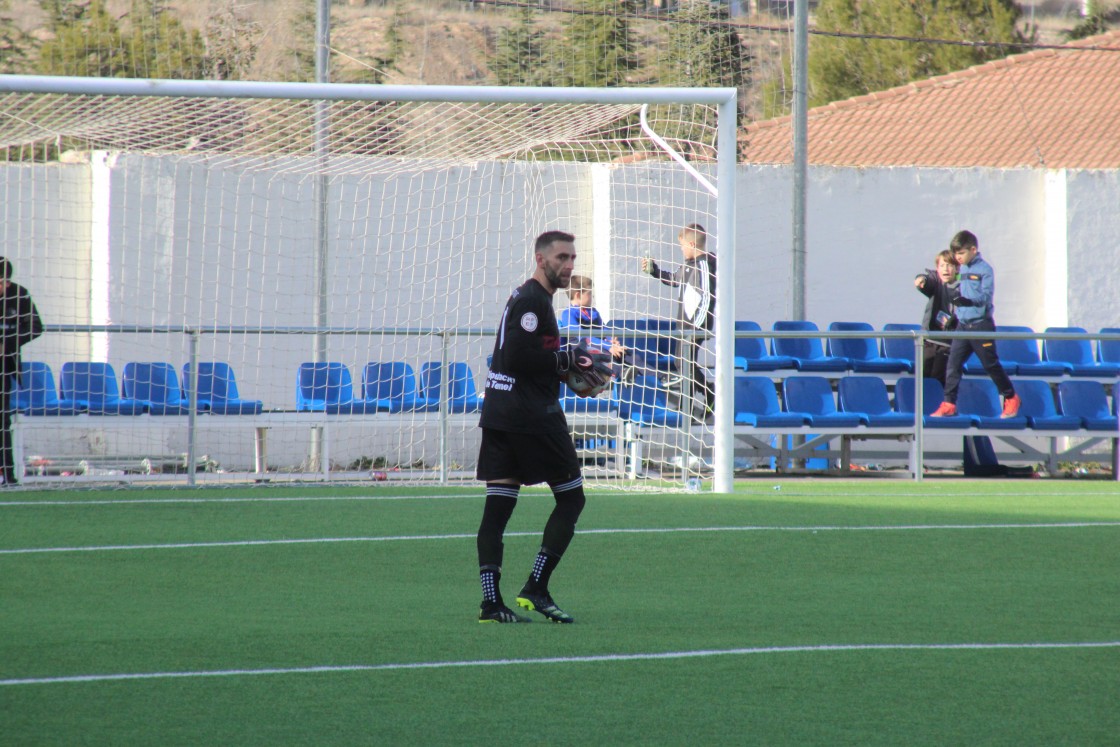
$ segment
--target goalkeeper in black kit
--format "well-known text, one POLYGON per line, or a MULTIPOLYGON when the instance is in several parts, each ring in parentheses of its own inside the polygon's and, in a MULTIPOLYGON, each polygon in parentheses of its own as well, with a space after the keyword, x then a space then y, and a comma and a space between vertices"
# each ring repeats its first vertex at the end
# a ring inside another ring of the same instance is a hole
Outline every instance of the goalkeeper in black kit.
POLYGON ((555 291, 569 286, 576 256, 573 235, 551 230, 537 237, 534 248, 536 268, 531 278, 514 290, 503 311, 488 373, 480 422, 482 437, 476 477, 486 483, 485 507, 476 539, 483 596, 479 616, 479 622, 516 623, 531 620, 505 605, 500 589, 504 531, 516 505, 521 486, 547 482, 556 502, 545 527, 541 546, 528 578, 516 599, 518 606, 558 623, 572 623, 574 618, 556 605, 549 590, 550 577, 570 544, 585 501, 580 465, 559 400, 561 380, 579 379, 597 389, 610 381, 610 355, 589 350, 584 342, 563 350, 553 304, 555 291))

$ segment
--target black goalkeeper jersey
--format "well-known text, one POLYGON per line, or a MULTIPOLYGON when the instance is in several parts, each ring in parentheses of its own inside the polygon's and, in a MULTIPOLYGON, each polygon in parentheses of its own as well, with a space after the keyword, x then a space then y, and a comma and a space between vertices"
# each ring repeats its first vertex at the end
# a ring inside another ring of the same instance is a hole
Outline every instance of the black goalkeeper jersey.
POLYGON ((492 360, 486 381, 480 426, 503 431, 531 433, 568 432, 568 426, 559 401, 560 371, 567 369, 567 354, 560 351, 560 336, 551 296, 534 278, 514 290, 507 303, 498 329, 492 360))

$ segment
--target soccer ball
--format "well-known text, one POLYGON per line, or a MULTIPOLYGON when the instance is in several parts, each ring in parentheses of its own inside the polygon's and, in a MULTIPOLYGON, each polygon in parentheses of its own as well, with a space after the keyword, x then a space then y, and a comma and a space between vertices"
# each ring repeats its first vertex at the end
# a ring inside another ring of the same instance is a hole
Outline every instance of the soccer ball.
POLYGON ((584 375, 577 371, 571 370, 568 374, 566 380, 567 386, 578 396, 582 398, 591 397, 596 397, 610 387, 610 377, 600 383, 596 383, 588 380, 584 375))

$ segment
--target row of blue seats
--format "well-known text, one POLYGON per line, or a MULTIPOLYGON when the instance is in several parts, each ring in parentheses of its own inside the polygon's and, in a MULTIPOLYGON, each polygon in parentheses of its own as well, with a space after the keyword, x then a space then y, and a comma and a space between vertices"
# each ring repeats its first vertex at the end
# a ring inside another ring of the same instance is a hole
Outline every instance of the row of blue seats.
MULTIPOLYGON (((878 338, 870 336, 855 338, 771 338, 768 352, 764 338, 735 338, 735 367, 749 372, 791 370, 815 372, 896 373, 914 373, 914 343, 906 338, 878 338)), ((1095 351, 1091 339, 1044 339, 1040 352, 1036 339, 996 339, 996 348, 1004 369, 1010 375, 1049 377, 1077 377, 1114 378, 1120 375, 1120 341, 1100 341, 1095 351)), ((778 321, 773 324, 772 331, 820 332, 814 321, 778 321)), ((864 322, 832 322, 829 331, 875 332, 871 324, 864 322)), ((974 354, 964 363, 965 374, 984 374, 984 369, 974 354)), ((1085 334, 1086 330, 1079 327, 1049 327, 1044 332, 1050 334, 1085 334)), ((883 331, 917 331, 920 325, 891 323, 883 326, 883 331)), ((997 332, 1035 333, 1029 326, 997 325, 997 332)), ((736 330, 762 332, 760 325, 751 321, 736 321, 736 330)), ((1106 334, 1120 333, 1120 328, 1104 328, 1099 331, 1106 334)))
MULTIPOLYGON (((190 364, 183 365, 181 382, 173 365, 165 362, 130 362, 125 365, 119 386, 113 365, 100 362, 66 362, 60 370, 60 392, 49 365, 41 362, 24 362, 21 371, 21 384, 15 392, 15 409, 25 415, 68 415, 84 413, 100 415, 181 415, 189 413, 190 364)), ((337 362, 301 363, 296 378, 296 411, 343 413, 433 411, 439 410, 442 370, 440 362, 427 362, 421 367, 420 386, 413 368, 406 362, 367 363, 363 373, 361 398, 355 397, 353 383, 347 365, 337 362)), ((241 398, 233 369, 227 362, 199 362, 197 406, 199 412, 235 415, 261 413, 263 402, 241 398)), ((477 412, 481 406, 471 369, 463 362, 449 364, 450 404, 451 412, 477 412)))
MULTIPOLYGON (((874 376, 845 376, 838 381, 836 399, 829 379, 815 376, 790 377, 780 382, 784 407, 779 402, 774 382, 767 377, 741 376, 735 379, 734 407, 736 424, 760 427, 873 427, 913 425, 915 379, 904 376, 897 381, 893 407, 884 380, 874 376)), ((23 363, 22 385, 15 394, 15 407, 26 415, 107 414, 181 415, 189 411, 189 398, 170 363, 126 363, 121 397, 111 364, 76 362, 62 364, 62 397, 56 393, 51 369, 42 362, 23 363)), ((962 379, 958 400, 959 415, 945 418, 924 418, 928 427, 1030 428, 1047 430, 1116 430, 1117 397, 1113 397, 1111 411, 1104 386, 1097 381, 1064 381, 1057 384, 1058 410, 1050 384, 1039 380, 1017 380, 1016 388, 1023 402, 1019 417, 1002 419, 998 393, 990 379, 962 379)), ((429 412, 439 410, 442 373, 440 362, 424 363, 419 380, 408 362, 367 363, 363 371, 362 398, 356 398, 348 367, 341 362, 302 363, 297 372, 296 411, 350 414, 377 412, 429 412)), ((643 425, 680 426, 684 416, 668 405, 668 394, 656 376, 647 375, 615 388, 608 398, 580 399, 563 386, 561 402, 568 413, 612 414, 643 425)), ((262 411, 261 401, 241 399, 232 368, 224 362, 199 363, 198 409, 215 414, 256 414, 262 411)), ((476 412, 482 407, 472 372, 466 362, 449 363, 449 411, 459 413, 476 412)), ((924 378, 924 412, 928 416, 944 398, 939 381, 924 378)), ((183 366, 183 382, 190 382, 190 364, 183 366)))
MULTIPOLYGON (((122 387, 118 387, 116 372, 110 364, 97 362, 66 362, 60 370, 61 397, 50 367, 43 362, 24 362, 21 366, 20 385, 14 394, 14 408, 24 415, 70 415, 84 413, 99 415, 180 415, 189 413, 189 394, 180 386, 174 367, 167 363, 127 362, 123 372, 122 387)), ((230 364, 219 362, 199 363, 197 405, 199 411, 217 414, 258 414, 264 405, 261 401, 241 399, 230 364)), ((183 366, 183 381, 190 382, 191 370, 188 364, 183 366)))
MULTIPOLYGON (((774 381, 765 377, 744 376, 735 379, 735 424, 745 426, 796 428, 809 425, 822 428, 891 427, 911 427, 915 420, 915 377, 901 377, 896 381, 893 405, 885 382, 877 376, 860 375, 840 377, 834 394, 831 380, 816 376, 791 377, 781 381, 782 403, 778 398, 774 381)), ((1118 432, 1117 398, 1113 397, 1110 407, 1105 386, 1098 381, 1070 380, 1059 382, 1054 390, 1049 382, 1036 379, 1015 380, 1016 391, 1022 401, 1019 415, 1003 419, 999 393, 991 380, 982 378, 962 380, 957 397, 958 415, 949 417, 930 417, 944 398, 942 386, 937 380, 925 378, 923 382, 923 423, 926 428, 977 428, 1007 430, 1073 431, 1080 430, 1118 432)))
MULTIPOLYGON (((734 382, 734 421, 736 425, 764 428, 911 428, 915 421, 915 378, 907 376, 897 379, 893 400, 884 379, 871 375, 846 375, 835 382, 822 376, 787 377, 777 384, 767 376, 738 376, 734 382)), ((923 379, 923 424, 929 428, 978 428, 1006 430, 1073 431, 1117 431, 1117 398, 1109 399, 1104 384, 1090 380, 1066 380, 1055 385, 1040 379, 1017 379, 1015 385, 1022 402, 1019 416, 1003 419, 999 393, 989 378, 963 379, 958 394, 958 416, 930 418, 945 396, 941 384, 935 379, 923 379)), ((639 376, 631 383, 616 387, 609 398, 579 399, 565 388, 561 400, 566 411, 577 413, 615 414, 625 420, 648 426, 676 427, 686 424, 686 416, 668 404, 669 394, 656 376, 639 376)))
MULTIPOLYGON (((300 365, 297 376, 296 411, 325 412, 329 414, 356 414, 378 412, 431 412, 440 410, 443 374, 442 364, 436 360, 421 364, 419 378, 410 364, 402 361, 366 363, 363 370, 361 396, 356 396, 352 377, 346 364, 340 362, 304 363, 300 365)), ((448 366, 448 411, 452 413, 469 413, 481 411, 482 398, 478 393, 473 372, 466 362, 450 362, 448 366)))

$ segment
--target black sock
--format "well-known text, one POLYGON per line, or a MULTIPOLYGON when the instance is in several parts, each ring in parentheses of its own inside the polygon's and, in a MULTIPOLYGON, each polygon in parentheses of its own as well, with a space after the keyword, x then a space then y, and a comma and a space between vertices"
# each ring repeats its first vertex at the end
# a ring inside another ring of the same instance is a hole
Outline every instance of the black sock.
POLYGON ((499 585, 504 552, 503 534, 516 504, 520 486, 500 483, 487 483, 486 500, 476 542, 484 601, 502 603, 502 598, 499 585))
POLYGON ((547 591, 548 586, 552 573, 560 561, 561 557, 543 546, 537 554, 529 579, 526 583, 526 589, 533 591, 547 591))
POLYGON ((526 585, 527 589, 533 591, 546 591, 552 574, 566 551, 574 535, 576 524, 585 504, 582 476, 564 483, 551 484, 556 503, 545 527, 541 549, 538 554, 526 585))
POLYGON ((501 572, 500 568, 492 566, 484 566, 480 568, 480 579, 483 595, 483 602, 502 604, 504 603, 500 591, 500 584, 501 572))

